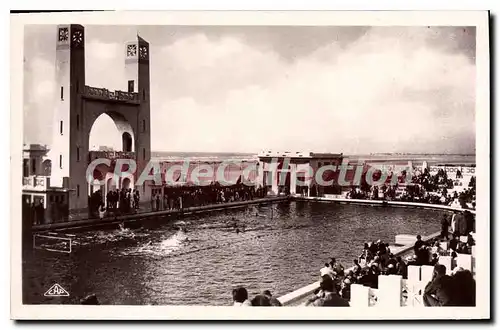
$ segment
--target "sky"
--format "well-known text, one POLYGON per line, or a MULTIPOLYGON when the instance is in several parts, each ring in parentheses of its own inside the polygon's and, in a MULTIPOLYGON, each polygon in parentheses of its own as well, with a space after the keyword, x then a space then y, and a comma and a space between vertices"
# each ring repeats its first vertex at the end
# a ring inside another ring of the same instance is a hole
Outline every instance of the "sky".
MULTIPOLYGON (((85 26, 86 85, 124 90, 128 89, 124 68, 125 42, 134 40, 138 34, 150 43, 151 87, 151 145, 153 151, 255 152, 263 150, 327 152, 353 154, 388 152, 427 153, 475 153, 475 29, 470 27, 371 27, 325 26, 319 27, 261 26, 85 26)), ((55 103, 59 97, 55 79, 55 48, 57 28, 51 24, 25 27, 24 70, 24 143, 51 144, 55 103)), ((111 119, 103 114, 94 124, 90 138, 90 146, 106 145, 120 149, 121 138, 111 119)))

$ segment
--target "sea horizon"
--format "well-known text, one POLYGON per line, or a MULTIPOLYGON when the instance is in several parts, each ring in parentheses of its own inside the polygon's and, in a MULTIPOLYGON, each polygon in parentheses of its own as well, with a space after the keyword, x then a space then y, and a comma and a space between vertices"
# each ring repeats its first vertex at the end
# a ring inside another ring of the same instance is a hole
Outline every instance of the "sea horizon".
MULTIPOLYGON (((352 154, 344 153, 344 156, 360 156, 369 155, 373 156, 380 155, 408 155, 437 156, 475 156, 475 153, 432 153, 394 152, 377 152, 375 153, 360 153, 358 154, 354 153, 352 154)), ((240 155, 256 155, 260 152, 243 152, 221 151, 170 151, 154 150, 150 153, 177 154, 217 154, 240 155)), ((335 153, 333 152, 328 152, 310 151, 315 153, 335 153)))
MULTIPOLYGON (((425 161, 430 165, 476 165, 476 158, 475 154, 439 154, 429 153, 425 154, 421 153, 372 153, 370 154, 344 154, 343 157, 353 161, 360 160, 371 162, 386 163, 408 161, 421 164, 425 161)), ((214 162, 227 160, 254 161, 258 161, 258 153, 226 152, 200 152, 192 151, 188 152, 168 151, 153 151, 150 156, 154 159, 166 161, 178 161, 188 159, 195 161, 210 161, 214 162)))

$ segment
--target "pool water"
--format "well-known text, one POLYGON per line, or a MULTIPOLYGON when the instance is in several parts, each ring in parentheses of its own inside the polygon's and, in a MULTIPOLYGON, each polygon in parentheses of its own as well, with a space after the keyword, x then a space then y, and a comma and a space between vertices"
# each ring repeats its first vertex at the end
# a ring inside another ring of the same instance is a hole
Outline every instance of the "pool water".
POLYGON ((245 286, 251 296, 268 288, 276 297, 285 294, 318 280, 320 267, 333 256, 345 266, 352 266, 352 259, 360 254, 364 242, 379 239, 392 244, 396 234, 415 234, 428 235, 439 230, 442 211, 296 201, 189 216, 182 218, 160 218, 146 221, 141 228, 77 232, 73 242, 73 252, 69 254, 39 250, 26 246, 23 250, 23 304, 78 304, 80 299, 90 293, 95 293, 102 304, 129 305, 231 305, 231 288, 237 285, 245 286), (56 282, 69 292, 70 297, 45 297, 44 294, 56 282), (179 231, 179 226, 186 228, 187 232, 179 231), (241 232, 235 231, 234 223, 241 232))

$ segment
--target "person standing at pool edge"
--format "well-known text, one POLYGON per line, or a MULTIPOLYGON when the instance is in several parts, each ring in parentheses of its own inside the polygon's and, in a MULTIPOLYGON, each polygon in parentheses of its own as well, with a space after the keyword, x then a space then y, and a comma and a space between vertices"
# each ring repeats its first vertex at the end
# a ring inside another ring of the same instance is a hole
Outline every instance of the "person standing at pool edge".
POLYGON ((422 241, 421 236, 422 235, 417 235, 417 240, 415 243, 414 248, 414 252, 416 256, 416 261, 417 265, 425 265, 428 261, 428 251, 426 250, 426 246, 425 242, 422 241))
POLYGON ((451 225, 450 223, 451 228, 451 232, 454 233, 455 233, 456 229, 456 222, 457 214, 456 210, 453 214, 451 221, 451 225))
POLYGON ((441 224, 441 238, 447 240, 448 238, 448 230, 449 224, 447 215, 445 214, 442 219, 441 224))
POLYGON ((99 208, 99 217, 101 220, 104 218, 106 211, 106 207, 105 209, 104 204, 102 204, 99 208))

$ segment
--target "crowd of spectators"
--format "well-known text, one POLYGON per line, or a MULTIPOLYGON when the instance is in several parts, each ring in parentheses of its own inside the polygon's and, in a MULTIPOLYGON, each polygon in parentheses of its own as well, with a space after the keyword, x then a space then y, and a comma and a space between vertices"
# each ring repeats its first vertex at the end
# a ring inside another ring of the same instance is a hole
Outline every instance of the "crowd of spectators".
MULTIPOLYGON (((426 169, 422 172, 417 172, 413 174, 411 183, 406 183, 406 174, 404 170, 394 185, 391 183, 392 173, 387 179, 386 183, 382 185, 369 185, 366 180, 362 180, 361 185, 356 187, 351 187, 347 193, 346 197, 350 199, 364 199, 414 202, 447 205, 456 204, 465 209, 470 208, 475 209, 476 180, 474 176, 470 179, 468 187, 459 193, 457 191, 449 192, 454 187, 455 183, 453 179, 448 177, 448 174, 441 168, 434 176, 426 169)), ((455 181, 464 177, 458 169, 455 181)))
MULTIPOLYGON (((324 267, 320 269, 321 283, 325 282, 325 276, 330 277, 332 281, 334 290, 333 292, 346 301, 350 301, 350 289, 352 284, 359 284, 373 288, 378 288, 378 275, 402 275, 404 279, 407 277, 407 264, 400 256, 396 257, 390 252, 389 244, 379 240, 375 242, 368 242, 364 244, 363 250, 359 257, 353 260, 353 266, 346 270, 334 257, 329 263, 325 263, 324 267)), ((315 301, 318 299, 314 296, 311 301, 315 301)), ((321 288, 317 291, 321 296, 321 288)), ((338 299, 335 299, 338 304, 338 299)))
POLYGON ((476 284, 473 275, 469 270, 458 267, 452 271, 451 275, 446 274, 447 268, 443 265, 437 263, 434 267, 433 275, 432 279, 426 286, 423 293, 423 301, 425 306, 432 307, 443 306, 468 307, 472 307, 476 305, 476 284))
POLYGON ((98 215, 102 217, 104 212, 113 213, 114 215, 121 214, 128 214, 134 212, 139 208, 140 194, 139 190, 127 188, 121 188, 123 189, 109 190, 105 197, 106 202, 105 204, 102 190, 100 189, 92 193, 89 197, 89 212, 92 217, 98 215))
POLYGON ((269 290, 266 290, 256 295, 251 299, 249 299, 248 292, 245 288, 240 286, 233 289, 232 293, 233 299, 233 306, 239 307, 254 306, 282 306, 281 302, 273 296, 269 290))
POLYGON ((448 215, 443 215, 441 222, 441 233, 439 237, 429 242, 424 242, 418 234, 417 240, 414 246, 414 257, 411 262, 416 265, 434 265, 438 262, 439 256, 450 256, 455 257, 459 254, 471 254, 475 241, 472 235, 474 231, 474 217, 470 212, 466 211, 462 213, 455 212, 450 221, 448 215), (452 238, 448 241, 450 227, 451 225, 452 238), (441 244, 443 241, 448 248, 443 248, 441 244))
MULTIPOLYGON (((431 265, 436 267, 435 277, 440 278, 443 266, 439 264, 439 256, 450 256, 454 258, 459 254, 471 254, 475 241, 470 231, 464 237, 458 225, 453 226, 452 238, 448 241, 448 230, 450 225, 449 216, 444 215, 441 223, 442 227, 441 236, 429 242, 424 242, 419 234, 414 245, 414 255, 404 259, 400 256, 396 256, 391 252, 389 244, 379 240, 365 243, 362 252, 359 257, 353 260, 353 265, 346 270, 334 257, 320 269, 321 284, 314 296, 305 304, 315 306, 343 306, 343 302, 338 299, 350 300, 351 284, 360 284, 371 288, 378 289, 378 275, 401 275, 403 279, 408 279, 408 265, 431 265), (446 250, 440 243, 445 242, 446 250)), ((457 268, 449 278, 451 284, 445 289, 450 291, 448 300, 442 300, 445 298, 436 297, 436 290, 442 290, 440 284, 429 284, 426 291, 428 305, 435 304, 459 306, 474 306, 475 282, 469 270, 457 268), (460 284, 464 286, 460 291, 460 284), (438 299, 437 303, 431 299, 438 299)), ((467 219, 462 230, 470 230, 473 223, 473 215, 466 211, 463 218, 467 219)), ((455 218, 463 215, 455 213, 450 223, 458 222, 455 218)))
POLYGON ((456 258, 458 254, 472 254, 472 247, 476 244, 473 236, 469 233, 465 238, 463 242, 458 234, 454 233, 451 239, 447 243, 447 248, 443 248, 441 244, 442 240, 436 239, 428 243, 421 240, 421 236, 417 235, 417 240, 414 246, 414 256, 410 260, 410 264, 419 265, 435 265, 438 261, 440 256, 451 256, 452 258, 456 258))
POLYGON ((219 183, 213 183, 206 186, 175 186, 163 188, 163 197, 159 192, 153 195, 151 200, 156 202, 152 204, 152 209, 156 211, 161 210, 171 210, 184 208, 217 204, 232 202, 251 200, 255 198, 264 198, 267 192, 265 188, 261 187, 256 188, 252 186, 239 183, 229 186, 220 185, 219 183))
MULTIPOLYGON (((262 198, 266 196, 267 192, 266 188, 261 186, 257 188, 253 186, 245 185, 240 182, 230 186, 223 186, 218 183, 214 183, 207 186, 173 186, 163 187, 163 195, 160 189, 155 189, 150 201, 150 208, 145 211, 180 210, 191 207, 201 206, 231 202, 251 200, 255 198, 262 198)), ((120 190, 112 190, 107 193, 105 197, 106 202, 105 204, 102 190, 98 190, 92 193, 89 197, 89 212, 91 217, 102 216, 104 211, 108 214, 126 214, 139 212, 140 202, 140 192, 136 189, 131 189, 123 188, 120 190)))

